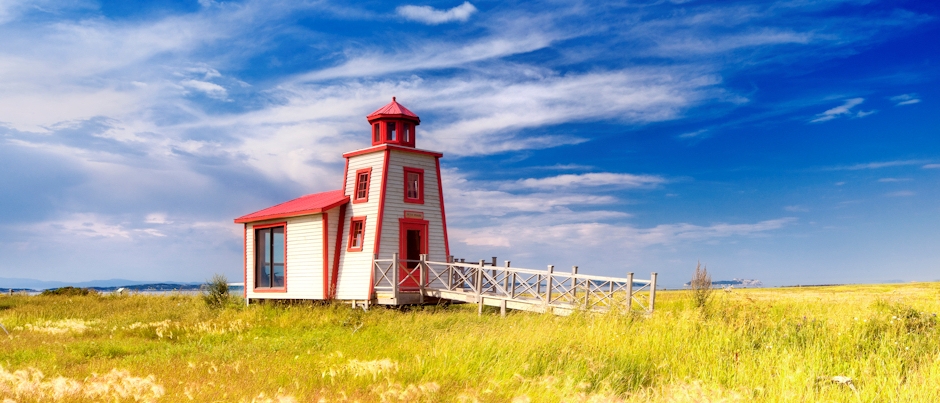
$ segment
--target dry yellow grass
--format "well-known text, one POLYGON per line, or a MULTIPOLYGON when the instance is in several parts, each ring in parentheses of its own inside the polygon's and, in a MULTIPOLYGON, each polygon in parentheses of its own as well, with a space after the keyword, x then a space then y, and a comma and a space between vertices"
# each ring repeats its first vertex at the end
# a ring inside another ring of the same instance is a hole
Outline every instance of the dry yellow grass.
POLYGON ((567 318, 516 312, 503 319, 493 309, 478 317, 473 306, 427 307, 404 311, 378 308, 365 312, 340 305, 251 306, 209 310, 199 297, 173 296, 0 297, 0 320, 13 336, 0 336, 0 401, 31 402, 45 401, 276 402, 358 401, 411 402, 697 402, 940 401, 940 284, 917 284, 746 290, 716 294, 706 310, 696 308, 687 292, 661 292, 655 316, 577 314, 567 318))

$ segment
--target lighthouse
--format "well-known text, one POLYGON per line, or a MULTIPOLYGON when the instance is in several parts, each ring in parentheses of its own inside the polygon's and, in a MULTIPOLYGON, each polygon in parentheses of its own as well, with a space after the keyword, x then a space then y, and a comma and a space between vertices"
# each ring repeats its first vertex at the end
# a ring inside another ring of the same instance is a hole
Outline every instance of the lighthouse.
POLYGON ((242 224, 244 231, 244 265, 245 297, 247 301, 267 299, 332 299, 358 301, 373 300, 373 260, 400 257, 403 271, 417 262, 422 254, 435 261, 447 261, 449 252, 440 165, 441 153, 416 148, 420 118, 393 97, 391 102, 368 115, 369 130, 363 130, 363 141, 368 147, 345 153, 345 172, 341 189, 307 195, 236 218, 235 223, 242 224))

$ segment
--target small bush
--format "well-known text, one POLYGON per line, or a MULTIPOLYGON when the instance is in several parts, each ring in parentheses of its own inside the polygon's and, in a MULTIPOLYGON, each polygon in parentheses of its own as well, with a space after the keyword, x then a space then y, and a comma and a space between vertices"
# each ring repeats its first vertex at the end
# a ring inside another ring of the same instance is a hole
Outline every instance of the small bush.
POLYGON ((691 281, 690 284, 690 290, 693 300, 697 307, 701 308, 705 308, 712 295, 713 290, 712 285, 712 279, 705 266, 702 266, 700 262, 698 262, 691 281))
POLYGON ((231 298, 229 291, 227 278, 223 275, 219 274, 215 274, 205 285, 207 293, 202 297, 209 308, 221 308, 227 305, 231 298))
POLYGON ((88 288, 82 288, 69 286, 53 289, 49 289, 42 291, 40 295, 47 296, 77 296, 98 295, 98 292, 96 290, 88 288))

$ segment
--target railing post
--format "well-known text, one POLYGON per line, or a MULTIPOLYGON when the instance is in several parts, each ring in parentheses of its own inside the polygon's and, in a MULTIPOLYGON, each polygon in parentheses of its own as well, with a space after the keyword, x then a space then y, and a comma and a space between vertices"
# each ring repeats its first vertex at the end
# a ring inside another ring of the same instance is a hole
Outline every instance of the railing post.
POLYGON ((490 285, 489 289, 493 292, 495 292, 498 286, 497 280, 498 276, 497 273, 497 269, 495 269, 497 263, 497 257, 493 255, 491 265, 494 269, 491 269, 491 274, 492 276, 490 285))
POLYGON ((649 313, 652 313, 654 310, 655 302, 656 286, 658 273, 654 272, 651 275, 650 292, 649 309, 649 313))
MULTIPOLYGON (((516 294, 517 287, 517 275, 515 271, 512 271, 512 278, 510 284, 510 289, 509 293, 511 298, 515 300, 517 293, 516 294)), ((508 269, 509 268, 511 262, 507 260, 506 262, 505 260, 505 265, 508 269)))
MULTIPOLYGON (((577 287, 578 283, 576 277, 578 273, 578 266, 572 266, 572 273, 570 289, 571 298, 573 305, 577 300, 577 287)), ((587 291, 589 292, 589 287, 587 291)))
POLYGON ((504 272, 503 279, 503 294, 505 295, 509 295, 509 270, 508 270, 510 262, 509 261, 505 261, 505 269, 502 271, 504 272))
POLYGON ((627 275, 627 313, 632 312, 633 290, 633 280, 634 272, 628 272, 627 275))
POLYGON ((478 307, 478 315, 482 315, 483 307, 482 285, 483 281, 483 268, 485 264, 485 260, 479 260, 479 266, 475 274, 476 292, 478 307))
POLYGON ((399 278, 400 274, 398 266, 398 253, 393 253, 392 256, 391 270, 393 294, 393 298, 395 299, 395 304, 398 305, 400 304, 399 286, 399 278))
POLYGON ((419 304, 424 304, 425 289, 426 279, 427 278, 426 271, 426 263, 428 255, 426 254, 420 254, 419 257, 418 269, 419 271, 419 304))
POLYGON ((546 297, 545 301, 546 307, 546 312, 550 309, 549 307, 551 303, 552 297, 552 291, 553 287, 552 285, 553 279, 553 275, 554 265, 548 265, 547 273, 546 297))

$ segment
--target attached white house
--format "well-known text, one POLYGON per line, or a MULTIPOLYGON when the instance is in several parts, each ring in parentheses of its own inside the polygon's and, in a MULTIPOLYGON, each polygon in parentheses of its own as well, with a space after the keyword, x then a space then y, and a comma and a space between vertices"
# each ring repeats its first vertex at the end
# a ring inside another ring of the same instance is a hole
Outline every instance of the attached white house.
POLYGON ((369 115, 371 147, 344 153, 346 167, 342 189, 307 195, 236 218, 235 223, 244 225, 244 279, 246 300, 280 299, 343 300, 371 300, 373 296, 373 259, 391 259, 394 252, 405 260, 418 260, 421 254, 428 254, 431 261, 448 261, 449 254, 439 161, 443 154, 415 148, 416 128, 420 123, 419 117, 397 102, 393 96, 392 102, 369 115))

